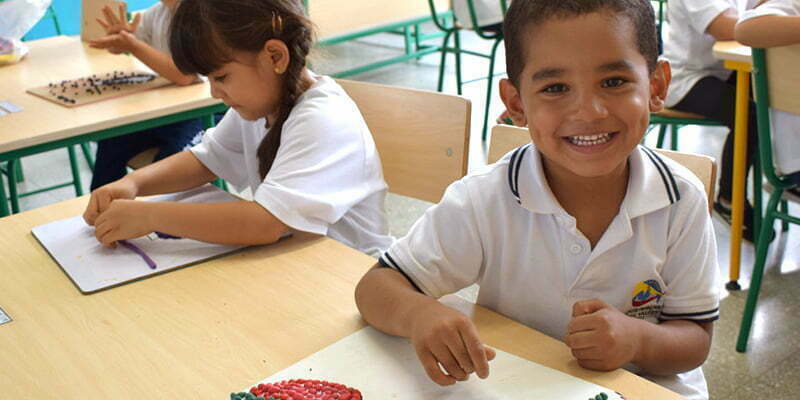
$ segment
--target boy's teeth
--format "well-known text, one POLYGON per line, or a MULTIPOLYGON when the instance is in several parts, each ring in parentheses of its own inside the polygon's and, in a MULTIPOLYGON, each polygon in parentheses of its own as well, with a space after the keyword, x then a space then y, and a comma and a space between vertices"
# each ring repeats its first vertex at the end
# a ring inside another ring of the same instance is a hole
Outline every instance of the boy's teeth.
POLYGON ((610 139, 611 135, 610 133, 606 133, 602 134, 585 136, 573 136, 567 137, 570 142, 576 145, 583 146, 589 146, 602 144, 606 142, 610 139))

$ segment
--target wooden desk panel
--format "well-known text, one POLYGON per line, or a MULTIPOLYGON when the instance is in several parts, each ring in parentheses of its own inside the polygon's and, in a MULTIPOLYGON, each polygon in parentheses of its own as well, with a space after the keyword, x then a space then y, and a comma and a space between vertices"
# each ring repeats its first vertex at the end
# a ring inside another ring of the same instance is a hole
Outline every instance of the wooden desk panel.
POLYGON ((110 100, 71 109, 57 105, 25 92, 29 88, 47 85, 48 83, 118 70, 149 69, 134 57, 123 55, 113 55, 104 50, 91 49, 76 37, 60 36, 26 42, 31 51, 20 63, 0 68, 0 100, 7 100, 24 108, 21 112, 0 116, 0 153, 71 137, 96 131, 221 103, 211 97, 208 83, 204 82, 183 87, 173 86, 141 92, 110 100))
MULTIPOLYGON (((408 19, 419 17, 430 16, 431 12, 427 0, 396 1, 352 0, 345 1, 337 0, 309 0, 310 17, 317 27, 317 36, 322 40, 408 19)), ((443 12, 449 9, 449 0, 436 0, 437 11, 443 12)))
MULTIPOLYGON (((375 260, 330 239, 300 234, 276 245, 259 247, 216 260, 91 295, 81 295, 29 232, 33 226, 81 213, 88 199, 84 197, 0 219, 0 248, 4 249, 0 262, 0 305, 14 320, 0 327, 0 348, 4 349, 0 366, 0 393, 9 398, 64 399, 101 398, 126 399, 223 399, 364 327, 353 300, 354 286, 375 260)), ((443 301, 473 317, 484 340, 492 346, 616 390, 633 399, 680 399, 676 394, 623 370, 603 374, 579 368, 564 344, 488 310, 451 296, 443 301)))

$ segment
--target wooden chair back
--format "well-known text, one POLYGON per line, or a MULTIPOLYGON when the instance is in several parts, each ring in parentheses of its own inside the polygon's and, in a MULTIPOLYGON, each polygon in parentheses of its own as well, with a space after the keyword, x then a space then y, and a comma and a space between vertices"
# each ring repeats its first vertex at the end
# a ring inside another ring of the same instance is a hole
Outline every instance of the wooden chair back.
POLYGON ((766 54, 768 69, 767 79, 769 90, 769 104, 771 108, 795 114, 800 114, 800 81, 798 78, 798 68, 800 68, 800 45, 789 46, 767 49, 766 54))
MULTIPOLYGON (((708 198, 709 210, 713 203, 716 178, 716 167, 715 160, 711 157, 703 155, 694 154, 658 149, 653 150, 665 156, 666 156, 682 165, 694 173, 704 185, 708 198)), ((500 159, 503 155, 516 148, 531 141, 527 128, 521 128, 508 125, 497 125, 492 129, 492 133, 487 162, 493 163, 500 159)))
POLYGON ((460 96, 346 80, 337 80, 359 108, 372 134, 383 165, 383 173, 390 192, 435 203, 439 201, 448 185, 464 176, 467 172, 468 150, 471 107, 470 101, 460 96))

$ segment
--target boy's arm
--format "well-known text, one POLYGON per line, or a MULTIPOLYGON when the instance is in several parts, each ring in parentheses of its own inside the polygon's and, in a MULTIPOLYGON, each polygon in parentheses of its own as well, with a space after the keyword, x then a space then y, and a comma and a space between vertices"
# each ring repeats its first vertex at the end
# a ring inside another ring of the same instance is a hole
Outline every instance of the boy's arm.
POLYGON ((393 269, 376 265, 358 283, 355 293, 356 304, 365 320, 377 329, 390 334, 410 338, 418 356, 429 378, 440 385, 452 385, 458 380, 465 380, 470 373, 475 372, 483 379, 489 375, 488 360, 494 359, 494 351, 482 344, 474 324, 464 314, 443 305, 436 300, 415 290, 411 283, 399 272, 393 269), (438 364, 443 366, 447 374, 441 371, 438 364))
POLYGON ((95 221, 95 235, 101 243, 107 246, 113 246, 116 241, 138 237, 157 231, 180 237, 193 239, 211 243, 238 245, 256 245, 276 242, 289 228, 255 201, 238 201, 209 203, 152 202, 120 199, 112 201, 110 205, 95 221))
POLYGON ((691 370, 703 364, 709 352, 713 329, 713 322, 698 322, 686 320, 672 320, 656 324, 628 316, 613 307, 598 299, 576 302, 573 308, 573 319, 568 326, 568 334, 564 340, 582 367, 595 370, 612 370, 630 363, 637 365, 643 372, 654 375, 669 375, 691 370))
POLYGON ((706 32, 714 37, 716 41, 723 41, 734 40, 734 32, 738 17, 736 10, 732 8, 729 8, 717 16, 707 27, 706 32))
POLYGON ((790 45, 800 43, 800 16, 770 15, 766 15, 743 21, 736 26, 735 31, 735 39, 745 45, 758 48, 764 48, 790 45))

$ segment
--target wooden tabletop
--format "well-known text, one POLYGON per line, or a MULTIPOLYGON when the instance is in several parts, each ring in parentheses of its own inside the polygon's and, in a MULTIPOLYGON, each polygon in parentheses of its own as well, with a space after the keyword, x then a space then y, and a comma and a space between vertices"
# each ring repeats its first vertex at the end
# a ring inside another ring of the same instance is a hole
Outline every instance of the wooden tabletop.
POLYGON ((752 63, 751 52, 751 48, 747 46, 743 45, 736 41, 719 41, 714 44, 713 49, 713 53, 716 58, 721 60, 742 62, 747 63, 752 63))
MULTIPOLYGON (((408 19, 432 15, 427 0, 399 1, 349 0, 345 1, 337 0, 309 0, 309 7, 310 17, 317 28, 317 35, 322 40, 371 28, 408 19), (347 18, 341 18, 344 14, 347 18)), ((437 11, 442 12, 449 10, 449 0, 436 0, 437 11)))
POLYGON ((24 92, 28 89, 63 80, 110 72, 116 70, 149 69, 132 56, 111 54, 104 50, 91 49, 77 37, 59 36, 25 42, 30 49, 29 54, 19 63, 0 67, 0 101, 6 100, 24 108, 21 112, 0 116, 0 153, 132 123, 221 103, 211 97, 208 83, 204 82, 182 87, 171 86, 150 90, 74 108, 64 107, 24 92))
MULTIPOLYGON (((29 232, 34 226, 81 213, 88 199, 84 197, 0 219, 0 277, 0 306, 14 321, 0 326, 0 391, 4 398, 69 399, 96 398, 123 399, 221 399, 283 369, 365 326, 352 299, 355 284, 375 260, 330 239, 300 234, 274 245, 263 246, 91 295, 81 295, 29 232)), ((451 296, 444 302, 473 316, 483 339, 492 346, 619 391, 631 399, 680 399, 678 395, 623 370, 603 374, 578 367, 565 345, 498 314, 451 296)))

